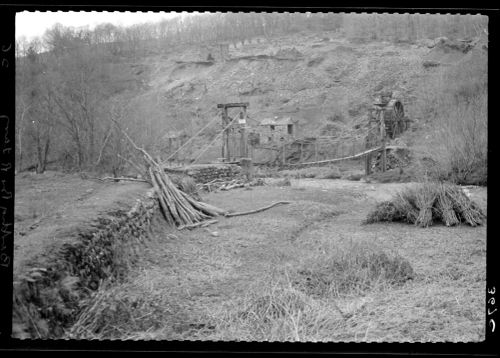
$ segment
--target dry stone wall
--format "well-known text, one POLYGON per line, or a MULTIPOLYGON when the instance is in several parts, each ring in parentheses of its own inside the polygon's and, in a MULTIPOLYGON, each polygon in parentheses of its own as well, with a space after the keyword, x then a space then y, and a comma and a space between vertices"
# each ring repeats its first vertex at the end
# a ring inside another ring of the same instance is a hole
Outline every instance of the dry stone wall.
POLYGON ((164 169, 168 173, 180 173, 191 176, 195 181, 197 183, 207 183, 214 180, 218 179, 227 180, 231 180, 237 178, 241 175, 241 167, 237 165, 233 164, 201 164, 199 165, 193 165, 179 169, 164 169))
POLYGON ((146 196, 138 200, 132 208, 107 212, 75 234, 75 240, 66 244, 54 253, 47 253, 50 257, 39 262, 35 260, 26 269, 23 275, 14 278, 13 327, 13 338, 60 338, 77 318, 82 305, 104 282, 118 280, 126 276, 128 269, 138 257, 138 252, 149 234, 151 221, 154 215, 159 212, 158 202, 152 189, 146 196))

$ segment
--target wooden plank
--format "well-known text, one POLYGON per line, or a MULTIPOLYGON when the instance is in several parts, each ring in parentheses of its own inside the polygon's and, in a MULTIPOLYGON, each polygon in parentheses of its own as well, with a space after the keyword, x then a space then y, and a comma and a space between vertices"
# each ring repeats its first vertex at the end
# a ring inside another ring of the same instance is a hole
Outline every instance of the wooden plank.
POLYGON ((243 107, 247 107, 249 106, 249 102, 246 102, 242 103, 235 103, 219 104, 218 103, 217 108, 223 108, 228 109, 226 108, 243 107))

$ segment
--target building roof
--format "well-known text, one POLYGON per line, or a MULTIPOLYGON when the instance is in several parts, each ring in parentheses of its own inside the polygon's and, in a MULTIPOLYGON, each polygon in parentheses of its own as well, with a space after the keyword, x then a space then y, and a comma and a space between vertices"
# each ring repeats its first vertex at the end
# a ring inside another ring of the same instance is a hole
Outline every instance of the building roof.
POLYGON ((298 119, 289 117, 276 117, 272 118, 267 118, 263 119, 260 123, 260 125, 276 125, 281 126, 285 125, 294 124, 298 121, 298 119))

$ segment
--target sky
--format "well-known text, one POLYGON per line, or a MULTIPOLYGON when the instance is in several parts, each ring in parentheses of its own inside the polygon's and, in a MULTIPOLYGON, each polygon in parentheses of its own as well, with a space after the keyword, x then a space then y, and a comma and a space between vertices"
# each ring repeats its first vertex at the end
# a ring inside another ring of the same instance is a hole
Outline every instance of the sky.
POLYGON ((29 40, 37 36, 42 36, 47 29, 51 28, 54 24, 59 23, 64 26, 80 27, 89 26, 90 30, 100 23, 111 23, 115 25, 122 25, 127 26, 139 23, 150 22, 154 22, 175 17, 180 15, 185 16, 190 13, 160 12, 161 13, 148 12, 99 12, 95 11, 87 12, 64 12, 60 11, 54 12, 30 12, 24 11, 16 14, 16 39, 24 36, 29 40))

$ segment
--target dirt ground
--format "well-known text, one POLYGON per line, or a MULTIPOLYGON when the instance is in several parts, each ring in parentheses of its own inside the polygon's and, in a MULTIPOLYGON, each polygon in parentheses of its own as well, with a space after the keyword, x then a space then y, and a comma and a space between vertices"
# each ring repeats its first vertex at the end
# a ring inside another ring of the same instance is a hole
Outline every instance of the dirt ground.
MULTIPOLYGON (((484 340, 484 311, 486 268, 486 225, 475 228, 464 226, 450 228, 440 225, 424 228, 399 223, 361 224, 377 201, 388 199, 395 191, 412 184, 379 184, 334 180, 300 179, 286 187, 266 186, 209 194, 204 198, 207 202, 229 210, 240 211, 261 207, 276 201, 287 200, 293 202, 258 214, 229 218, 219 218, 219 222, 207 228, 190 231, 173 231, 156 224, 152 240, 144 253, 142 263, 116 291, 150 308, 131 313, 135 319, 116 323, 115 335, 135 339, 263 340, 324 341, 478 341, 484 340), (296 292, 307 304, 308 309, 290 310, 284 319, 252 324, 247 309, 272 294, 278 297, 281 281, 289 282, 291 286, 300 273, 341 253, 347 256, 361 245, 407 259, 415 271, 415 277, 399 286, 381 285, 367 291, 340 295, 335 299, 296 292)), ((486 188, 471 188, 471 196, 483 207, 486 202, 486 188)))
POLYGON ((56 249, 73 238, 75 233, 98 216, 100 212, 118 208, 131 207, 135 200, 145 193, 149 188, 149 184, 138 182, 103 182, 96 180, 86 180, 77 175, 66 174, 53 171, 48 171, 43 174, 24 173, 16 175, 15 182, 15 223, 14 246, 14 269, 15 275, 28 262, 37 257, 43 259, 44 253, 56 249))

